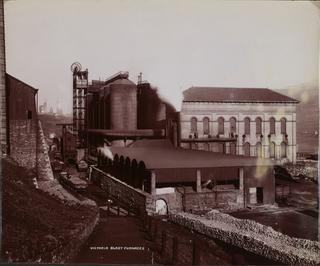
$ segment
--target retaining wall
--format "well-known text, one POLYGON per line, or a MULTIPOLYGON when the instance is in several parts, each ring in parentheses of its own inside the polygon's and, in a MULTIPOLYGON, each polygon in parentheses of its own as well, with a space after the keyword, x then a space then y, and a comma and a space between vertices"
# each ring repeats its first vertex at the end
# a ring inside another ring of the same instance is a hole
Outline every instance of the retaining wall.
POLYGON ((274 261, 288 265, 320 265, 320 243, 318 242, 302 239, 292 238, 274 230, 270 227, 262 225, 250 220, 243 220, 235 218, 217 211, 213 211, 208 213, 205 217, 198 216, 193 214, 185 213, 171 214, 169 218, 174 223, 184 226, 201 234, 203 234, 213 239, 217 239, 229 244, 240 247, 248 251, 262 256, 274 261))
POLYGON ((109 195, 114 198, 119 202, 127 206, 130 206, 139 210, 142 214, 146 211, 151 214, 155 212, 155 198, 150 195, 150 194, 134 188, 127 184, 117 179, 95 167, 92 167, 91 179, 95 182, 100 182, 102 189, 109 195))
POLYGON ((18 163, 18 165, 24 167, 28 169, 32 169, 36 167, 36 160, 37 138, 37 130, 38 128, 36 120, 10 120, 10 157, 18 163))

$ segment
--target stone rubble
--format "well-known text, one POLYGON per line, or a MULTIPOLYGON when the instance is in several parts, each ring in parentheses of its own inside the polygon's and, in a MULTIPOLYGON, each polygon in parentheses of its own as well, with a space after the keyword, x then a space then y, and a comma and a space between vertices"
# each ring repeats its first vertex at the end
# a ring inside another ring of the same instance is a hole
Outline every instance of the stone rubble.
POLYGON ((200 216, 188 213, 182 213, 170 214, 170 220, 175 223, 182 225, 207 236, 221 240, 232 245, 240 247, 246 250, 265 257, 274 261, 286 264, 295 265, 320 265, 320 243, 315 241, 308 240, 289 237, 269 227, 247 219, 238 219, 215 210, 209 212, 204 216, 200 216))

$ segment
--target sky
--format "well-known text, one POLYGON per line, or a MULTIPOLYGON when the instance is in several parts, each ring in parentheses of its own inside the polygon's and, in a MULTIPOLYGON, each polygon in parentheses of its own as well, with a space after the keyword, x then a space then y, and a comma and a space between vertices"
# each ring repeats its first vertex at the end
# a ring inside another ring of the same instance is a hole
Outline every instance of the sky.
POLYGON ((70 67, 73 62, 80 62, 83 69, 88 68, 90 79, 105 79, 119 71, 129 71, 131 80, 137 82, 139 73, 143 72, 143 80, 147 80, 159 89, 160 94, 180 110, 182 98, 182 91, 192 86, 259 87, 278 89, 301 84, 319 85, 319 68, 320 11, 318 7, 308 1, 236 1, 188 0, 27 0, 9 0, 4 3, 5 10, 6 66, 8 73, 39 89, 39 105, 46 100, 50 106, 60 106, 64 112, 72 113, 72 75, 70 67))

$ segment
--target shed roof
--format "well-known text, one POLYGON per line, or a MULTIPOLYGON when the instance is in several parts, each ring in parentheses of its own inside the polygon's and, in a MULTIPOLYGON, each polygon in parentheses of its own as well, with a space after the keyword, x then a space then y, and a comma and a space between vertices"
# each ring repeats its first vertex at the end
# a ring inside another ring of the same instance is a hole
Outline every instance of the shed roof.
POLYGON ((183 102, 192 102, 196 101, 205 102, 244 102, 271 103, 275 102, 294 103, 299 103, 299 101, 279 93, 269 89, 265 88, 241 88, 219 87, 191 87, 183 92, 184 97, 183 102))
POLYGON ((114 155, 118 154, 118 156, 129 157, 131 160, 136 159, 139 164, 139 161, 143 161, 147 169, 163 169, 186 168, 205 168, 228 167, 257 166, 272 166, 273 164, 272 160, 238 155, 233 155, 197 150, 192 150, 180 148, 176 148, 167 144, 164 139, 163 145, 148 146, 148 140, 143 140, 146 144, 146 146, 141 145, 133 145, 129 147, 110 147, 113 154, 114 155))

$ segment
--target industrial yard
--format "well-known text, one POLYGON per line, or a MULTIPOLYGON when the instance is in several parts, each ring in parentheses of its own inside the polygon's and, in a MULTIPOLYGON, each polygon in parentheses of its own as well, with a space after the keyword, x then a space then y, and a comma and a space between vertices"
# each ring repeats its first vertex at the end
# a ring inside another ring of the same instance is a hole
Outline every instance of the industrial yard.
POLYGON ((177 1, 62 1, 0 1, 0 159, 2 182, 1 261, 7 263, 162 265, 320 265, 319 166, 319 101, 318 52, 320 4, 315 1, 256 1, 177 1))

